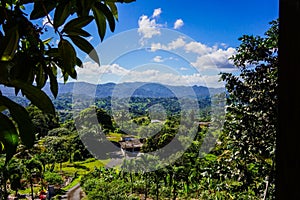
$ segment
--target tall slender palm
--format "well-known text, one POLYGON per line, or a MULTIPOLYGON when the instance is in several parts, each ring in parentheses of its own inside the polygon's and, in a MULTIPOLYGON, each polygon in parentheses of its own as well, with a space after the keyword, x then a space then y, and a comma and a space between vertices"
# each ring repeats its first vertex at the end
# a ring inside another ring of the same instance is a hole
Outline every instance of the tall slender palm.
POLYGON ((24 164, 25 164, 27 171, 27 178, 29 179, 31 190, 31 198, 34 199, 33 188, 33 184, 34 182, 33 177, 40 177, 42 173, 43 169, 42 164, 39 160, 35 158, 31 158, 30 160, 26 160, 24 164))

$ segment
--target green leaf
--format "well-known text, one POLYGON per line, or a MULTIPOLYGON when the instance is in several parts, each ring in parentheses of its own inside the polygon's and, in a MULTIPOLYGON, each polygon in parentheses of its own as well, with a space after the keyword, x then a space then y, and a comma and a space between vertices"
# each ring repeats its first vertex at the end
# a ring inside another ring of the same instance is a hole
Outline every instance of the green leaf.
POLYGON ((50 0, 47 0, 43 1, 35 1, 33 10, 30 15, 30 19, 32 20, 41 18, 45 16, 51 12, 56 6, 56 1, 50 0))
POLYGON ((11 28, 7 34, 4 38, 5 43, 4 45, 5 47, 3 52, 1 56, 1 61, 8 61, 12 60, 14 56, 18 46, 19 40, 18 26, 17 25, 12 28, 11 28))
POLYGON ((47 113, 55 115, 55 110, 51 100, 43 91, 35 86, 32 85, 18 80, 13 80, 9 83, 15 87, 20 88, 23 94, 35 105, 44 112, 47 113))
POLYGON ((82 16, 86 16, 89 15, 90 9, 91 11, 92 6, 95 2, 97 0, 84 0, 86 1, 81 1, 81 4, 82 10, 80 10, 80 12, 82 16))
POLYGON ((71 29, 68 29, 64 31, 69 35, 77 36, 80 35, 84 37, 88 37, 92 35, 91 34, 84 30, 79 28, 75 28, 71 29))
POLYGON ((13 119, 16 123, 18 128, 19 134, 22 142, 26 147, 31 148, 34 144, 35 139, 34 128, 32 121, 31 121, 28 113, 25 108, 14 102, 6 97, 2 96, 0 96, 0 104, 4 105, 8 108, 13 119))
POLYGON ((0 105, 0 112, 1 112, 7 109, 7 107, 3 105, 0 105))
POLYGON ((58 51, 62 59, 62 66, 63 71, 67 72, 72 78, 76 79, 77 77, 76 70, 75 72, 76 58, 76 53, 74 48, 70 43, 70 42, 62 38, 58 45, 58 51))
POLYGON ((27 53, 21 52, 20 51, 16 53, 13 60, 14 64, 10 69, 10 79, 17 79, 28 83, 31 84, 34 80, 33 76, 35 76, 34 70, 36 67, 36 63, 34 63, 27 53), (24 63, 26 63, 26 67, 24 67, 24 63))
POLYGON ((56 28, 62 25, 66 20, 70 14, 71 13, 72 1, 66 1, 62 3, 61 3, 56 7, 54 15, 54 28, 56 28))
POLYGON ((47 78, 46 74, 45 74, 42 66, 40 65, 37 66, 36 80, 35 78, 36 82, 38 88, 43 88, 45 86, 47 79, 47 78))
POLYGON ((15 127, 13 123, 8 117, 1 113, 0 114, 0 143, 2 143, 4 147, 6 155, 6 163, 11 159, 16 152, 17 146, 18 146, 19 138, 18 140, 19 137, 15 127))
POLYGON ((54 38, 52 37, 50 38, 49 38, 45 40, 42 41, 44 45, 46 45, 54 38))
POLYGON ((68 73, 64 73, 63 71, 64 84, 65 83, 67 82, 69 77, 68 73))
POLYGON ((12 62, 8 62, 0 61, 0 83, 4 83, 9 82, 9 72, 10 74, 9 70, 11 69, 12 62))
POLYGON ((101 10, 107 19, 111 31, 114 32, 115 28, 115 20, 113 15, 111 11, 105 4, 99 3, 95 3, 95 6, 96 8, 101 10))
POLYGON ((115 3, 111 2, 107 2, 107 4, 109 7, 115 19, 118 21, 118 11, 116 6, 115 3))
POLYGON ((97 25, 98 33, 101 39, 101 41, 103 41, 106 31, 106 19, 103 13, 98 9, 94 6, 92 8, 93 13, 95 17, 96 25, 97 25))
POLYGON ((81 68, 83 67, 83 64, 81 60, 77 57, 76 60, 76 65, 81 68))
POLYGON ((97 53, 94 49, 94 48, 88 41, 81 37, 77 36, 69 36, 74 44, 83 51, 89 55, 91 59, 93 59, 96 63, 100 65, 99 57, 98 57, 97 53))
POLYGON ((44 53, 50 57, 58 57, 59 56, 58 49, 59 48, 52 48, 48 50, 44 53))
POLYGON ((83 16, 85 17, 80 17, 70 20, 64 27, 62 31, 62 32, 71 31, 74 29, 80 29, 85 26, 89 24, 94 18, 91 16, 83 16))
POLYGON ((50 89, 54 97, 56 98, 58 94, 58 83, 56 75, 54 75, 53 71, 47 67, 46 70, 45 68, 47 74, 48 74, 50 81, 50 89))

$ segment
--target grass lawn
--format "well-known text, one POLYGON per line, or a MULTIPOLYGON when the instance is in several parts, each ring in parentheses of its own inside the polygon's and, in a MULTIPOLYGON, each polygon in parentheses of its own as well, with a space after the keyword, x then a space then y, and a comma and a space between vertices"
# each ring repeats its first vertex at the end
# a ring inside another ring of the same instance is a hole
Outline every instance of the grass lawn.
POLYGON ((118 133, 110 133, 106 135, 106 136, 109 141, 118 142, 121 140, 122 134, 118 133))
MULTIPOLYGON (((76 174, 76 176, 69 184, 64 187, 61 188, 61 191, 66 191, 68 190, 80 182, 82 176, 92 171, 97 167, 98 168, 106 165, 109 161, 109 159, 105 160, 98 160, 94 158, 90 158, 84 161, 72 162, 74 163, 66 162, 62 163, 62 174, 65 176, 74 177, 76 174)), ((24 190, 19 190, 18 193, 21 194, 30 194, 31 192, 30 186, 24 190)), ((34 190, 34 194, 38 194, 41 190, 41 186, 36 186, 32 189, 34 190)), ((54 170, 55 172, 60 173, 60 164, 56 164, 54 170)))
MULTIPOLYGON (((79 175, 83 175, 89 172, 94 170, 95 167, 99 168, 100 167, 105 166, 109 161, 109 159, 105 160, 100 160, 102 161, 92 158, 90 158, 84 161, 72 162, 73 163, 67 162, 62 163, 62 173, 65 175, 70 176, 74 176, 75 172, 76 173, 79 175)), ((56 164, 54 170, 55 171, 59 173, 60 173, 60 164, 56 164)))
MULTIPOLYGON (((29 187, 24 190, 18 190, 18 193, 21 194, 31 194, 31 188, 29 187)), ((38 187, 33 187, 33 191, 35 195, 39 193, 41 191, 41 187, 40 186, 38 187)), ((16 192, 12 191, 10 192, 13 194, 16 192)))

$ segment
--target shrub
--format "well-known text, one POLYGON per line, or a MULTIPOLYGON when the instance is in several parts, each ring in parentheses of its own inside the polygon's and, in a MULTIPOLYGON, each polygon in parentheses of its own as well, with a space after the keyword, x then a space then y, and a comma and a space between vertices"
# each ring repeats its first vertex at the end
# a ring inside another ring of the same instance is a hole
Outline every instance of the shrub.
POLYGON ((45 171, 44 178, 49 185, 61 185, 63 182, 63 178, 59 174, 55 172, 51 172, 47 171, 46 173, 45 171))

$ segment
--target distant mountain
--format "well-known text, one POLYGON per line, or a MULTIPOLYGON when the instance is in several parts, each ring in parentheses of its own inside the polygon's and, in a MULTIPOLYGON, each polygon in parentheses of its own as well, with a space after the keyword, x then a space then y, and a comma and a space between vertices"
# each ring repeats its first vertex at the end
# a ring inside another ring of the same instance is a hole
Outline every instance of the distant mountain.
MULTIPOLYGON (((145 83, 137 82, 116 84, 114 83, 99 84, 97 85, 84 82, 70 82, 65 84, 59 82, 59 94, 77 94, 90 96, 100 98, 110 97, 111 96, 120 98, 129 97, 145 97, 156 98, 179 97, 204 97, 220 93, 225 91, 221 88, 209 88, 201 86, 166 86, 161 84, 155 83, 145 83)), ((0 90, 4 95, 11 96, 15 96, 14 89, 6 87, 0 85, 0 90)), ((51 94, 49 83, 42 89, 51 97, 53 97, 52 92, 51 94)))

